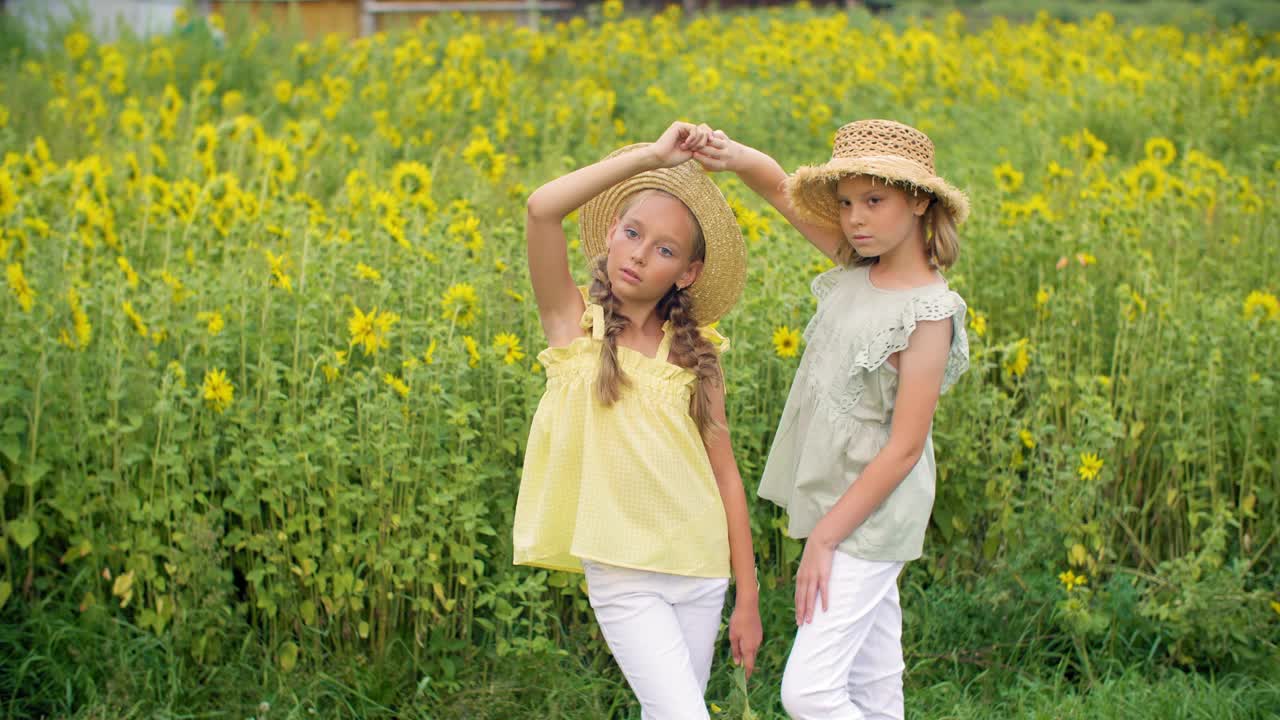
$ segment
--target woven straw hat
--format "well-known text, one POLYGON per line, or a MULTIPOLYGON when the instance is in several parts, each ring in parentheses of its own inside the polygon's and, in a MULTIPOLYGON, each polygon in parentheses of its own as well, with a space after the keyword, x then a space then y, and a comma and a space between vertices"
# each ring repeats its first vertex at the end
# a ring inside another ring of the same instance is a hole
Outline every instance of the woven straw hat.
MULTIPOLYGON (((703 269, 696 281, 688 287, 693 303, 693 317, 699 325, 707 325, 719 319, 735 305, 745 285, 746 265, 745 243, 734 214, 720 190, 695 161, 689 160, 675 167, 655 169, 634 175, 611 187, 584 204, 580 210, 581 245, 589 260, 606 251, 606 238, 610 226, 618 216, 620 208, 629 196, 646 189, 658 189, 670 193, 690 208, 701 227, 705 242, 705 256, 703 269)), ((648 146, 650 143, 637 143, 616 150, 604 159, 648 146)))
POLYGON ((839 227, 839 210, 836 197, 836 186, 841 178, 856 175, 867 175, 925 190, 930 193, 950 211, 956 224, 962 223, 969 215, 969 203, 965 194, 938 176, 934 168, 934 145, 927 135, 907 125, 889 120, 871 119, 848 123, 837 131, 831 160, 824 165, 801 167, 786 180, 785 188, 793 206, 806 219, 820 224, 839 227))

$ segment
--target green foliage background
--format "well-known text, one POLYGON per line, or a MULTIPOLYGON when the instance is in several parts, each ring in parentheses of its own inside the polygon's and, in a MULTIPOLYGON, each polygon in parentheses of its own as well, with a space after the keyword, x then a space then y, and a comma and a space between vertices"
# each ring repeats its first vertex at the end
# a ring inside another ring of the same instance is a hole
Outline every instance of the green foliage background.
MULTIPOLYGON (((53 52, 11 39, 0 89, 0 234, 8 284, 0 316, 0 495, 3 499, 0 696, 9 715, 170 715, 203 712, 449 717, 627 717, 629 696, 594 629, 579 577, 511 567, 509 534, 526 427, 543 383, 535 356, 542 343, 522 261, 522 204, 530 188, 629 141, 653 139, 675 117, 708 122, 794 166, 823 160, 836 126, 859 117, 890 117, 919 126, 936 140, 940 172, 970 192, 975 209, 951 283, 969 301, 973 370, 942 402, 935 425, 940 490, 925 555, 902 578, 912 711, 947 717, 980 716, 989 701, 1025 717, 1120 714, 1109 698, 1139 697, 1134 713, 1223 708, 1254 718, 1277 706, 1278 569, 1277 294, 1277 35, 1249 28, 1118 26, 1105 14, 1078 22, 894 21, 801 8, 748 14, 580 19, 536 33, 445 16, 415 29, 358 41, 300 41, 233 17, 227 30, 197 22, 174 36, 101 45, 67 27, 51 37, 53 52)), ((738 181, 717 176, 751 241, 747 296, 719 327, 735 345, 725 357, 732 431, 742 474, 752 492, 797 360, 775 353, 773 332, 803 327, 813 307, 806 283, 826 263, 738 181)), ((757 715, 781 716, 774 695, 789 645, 790 583, 800 549, 772 506, 752 505, 767 640, 749 696, 757 715)), ((708 695, 725 714, 741 715, 746 697, 720 663, 708 695)))

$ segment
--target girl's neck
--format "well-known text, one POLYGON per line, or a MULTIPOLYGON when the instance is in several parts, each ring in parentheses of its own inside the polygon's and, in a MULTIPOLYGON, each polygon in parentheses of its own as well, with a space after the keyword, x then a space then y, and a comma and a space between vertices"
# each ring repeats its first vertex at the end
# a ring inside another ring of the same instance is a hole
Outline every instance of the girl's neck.
POLYGON ((643 304, 637 305, 620 301, 618 311, 630 321, 628 327, 623 334, 636 336, 640 338, 651 337, 660 334, 663 323, 662 319, 658 316, 656 304, 643 304))
POLYGON ((938 273, 923 250, 923 241, 905 243, 878 258, 877 262, 871 265, 869 272, 876 285, 888 288, 907 288, 930 284, 938 280, 938 273))

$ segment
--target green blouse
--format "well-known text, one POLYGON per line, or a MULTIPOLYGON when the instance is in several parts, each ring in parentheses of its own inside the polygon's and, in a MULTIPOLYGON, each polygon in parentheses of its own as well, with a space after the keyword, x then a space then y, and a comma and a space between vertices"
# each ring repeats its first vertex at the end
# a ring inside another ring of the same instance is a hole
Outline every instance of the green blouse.
MULTIPOLYGON (((898 372, 886 361, 892 354, 907 348, 918 321, 952 319, 953 333, 941 391, 946 392, 968 368, 968 344, 965 330, 966 304, 944 281, 905 290, 884 290, 871 284, 868 266, 828 270, 814 279, 812 289, 818 300, 818 309, 804 332, 806 347, 787 400, 759 487, 759 495, 785 508, 789 517, 788 535, 805 539, 889 440, 898 385, 898 372)), ((838 548, 851 556, 876 561, 906 561, 919 558, 934 497, 935 465, 931 433, 919 460, 894 491, 838 548)))

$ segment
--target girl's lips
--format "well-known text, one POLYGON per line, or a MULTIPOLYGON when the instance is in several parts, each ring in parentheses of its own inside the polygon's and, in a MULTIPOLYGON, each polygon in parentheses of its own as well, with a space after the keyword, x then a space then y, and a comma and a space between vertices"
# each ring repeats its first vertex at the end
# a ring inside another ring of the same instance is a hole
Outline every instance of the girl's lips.
POLYGON ((639 283, 641 278, 633 271, 624 267, 620 272, 622 278, 632 283, 639 283))

